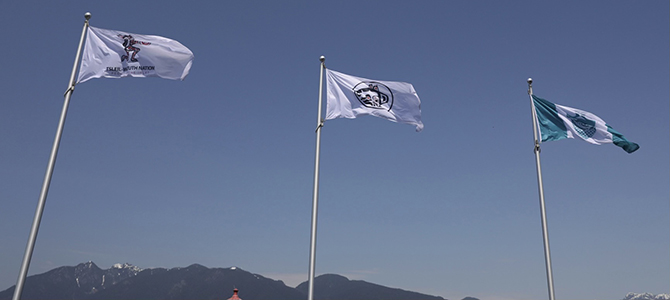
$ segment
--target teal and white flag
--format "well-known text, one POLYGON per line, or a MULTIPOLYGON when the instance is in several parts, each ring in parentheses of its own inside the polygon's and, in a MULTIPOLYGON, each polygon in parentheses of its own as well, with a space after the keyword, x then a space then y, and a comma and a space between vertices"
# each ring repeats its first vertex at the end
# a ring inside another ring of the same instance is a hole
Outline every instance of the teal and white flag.
POLYGON ((626 152, 631 153, 639 149, 639 145, 629 141, 621 134, 608 125, 605 121, 592 113, 577 109, 556 104, 541 98, 532 95, 533 100, 541 134, 542 142, 558 140, 565 138, 574 138, 576 136, 590 143, 599 145, 605 143, 612 143, 624 149, 626 152))
POLYGON ((418 133, 424 126, 421 120, 421 113, 420 100, 412 84, 403 82, 372 80, 345 74, 327 69, 326 73, 327 81, 327 99, 326 120, 338 118, 355 118, 359 115, 372 115, 395 122, 415 125, 418 133))
POLYGON ((145 35, 97 28, 89 26, 87 33, 87 38, 84 48, 77 82, 82 83, 93 78, 149 77, 157 77, 176 80, 183 80, 189 73, 194 56, 190 50, 176 40, 154 35, 145 35))

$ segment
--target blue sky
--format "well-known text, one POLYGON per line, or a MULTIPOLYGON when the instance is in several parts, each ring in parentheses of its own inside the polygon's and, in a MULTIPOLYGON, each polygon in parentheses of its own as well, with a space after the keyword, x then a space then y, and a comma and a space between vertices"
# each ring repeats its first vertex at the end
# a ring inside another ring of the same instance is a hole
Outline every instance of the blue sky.
POLYGON ((423 131, 370 116, 326 121, 322 134, 321 175, 316 271, 456 299, 471 295, 482 299, 547 299, 547 292, 529 102, 526 79, 533 77, 535 94, 550 101, 595 113, 642 148, 631 155, 612 145, 595 146, 575 139, 544 143, 541 154, 556 294, 559 299, 621 299, 629 292, 667 293, 670 280, 670 142, 669 2, 665 1, 570 1, 557 3, 528 1, 246 1, 190 2, 8 1, 0 11, 0 31, 4 37, 0 131, 0 204, 0 290, 16 284, 85 14, 92 12, 91 26, 175 38, 196 54, 190 75, 183 82, 152 78, 94 79, 75 87, 29 275, 91 260, 104 269, 123 261, 142 267, 181 267, 196 263, 211 267, 237 267, 294 285, 307 280, 320 55, 325 55, 327 68, 363 78, 411 82, 422 100, 423 131))

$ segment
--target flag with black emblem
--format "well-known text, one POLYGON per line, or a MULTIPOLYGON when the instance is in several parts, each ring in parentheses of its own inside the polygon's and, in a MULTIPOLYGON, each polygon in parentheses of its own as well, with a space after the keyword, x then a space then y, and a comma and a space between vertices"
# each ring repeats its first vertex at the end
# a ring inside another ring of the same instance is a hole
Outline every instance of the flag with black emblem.
POLYGON ((84 48, 77 82, 81 83, 93 78, 147 77, 157 77, 176 80, 183 80, 189 73, 194 56, 190 50, 176 40, 154 35, 144 35, 112 30, 89 27, 87 31, 87 38, 84 48))
POLYGON ((327 99, 326 120, 338 118, 346 118, 353 119, 360 115, 372 115, 395 122, 415 125, 418 133, 424 126, 421 120, 421 102, 412 84, 403 82, 372 80, 345 74, 327 69, 326 73, 327 81, 327 99))

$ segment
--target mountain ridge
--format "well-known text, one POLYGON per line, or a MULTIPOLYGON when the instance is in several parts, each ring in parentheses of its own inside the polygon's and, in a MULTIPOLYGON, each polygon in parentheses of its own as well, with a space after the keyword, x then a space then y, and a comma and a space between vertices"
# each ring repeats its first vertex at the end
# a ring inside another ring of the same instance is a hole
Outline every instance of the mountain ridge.
POLYGON ((661 294, 641 293, 629 293, 622 299, 625 300, 670 300, 670 294, 661 294))
MULTIPOLYGON (((26 300, 99 300, 122 299, 162 300, 197 299, 229 299, 234 288, 239 289, 239 297, 246 300, 291 300, 307 298, 307 282, 303 282, 295 288, 287 286, 283 281, 267 278, 261 275, 249 272, 237 267, 223 268, 209 268, 195 263, 185 268, 179 267, 169 269, 161 268, 151 268, 143 269, 130 264, 115 264, 108 269, 103 270, 90 261, 73 266, 65 266, 56 268, 41 274, 29 276, 26 280, 21 299, 26 300)), ((350 280, 344 276, 333 274, 325 274, 315 278, 315 299, 323 300, 446 300, 439 296, 433 296, 405 290, 387 287, 359 280, 350 280)), ((0 300, 8 300, 12 298, 16 286, 0 291, 0 300)))

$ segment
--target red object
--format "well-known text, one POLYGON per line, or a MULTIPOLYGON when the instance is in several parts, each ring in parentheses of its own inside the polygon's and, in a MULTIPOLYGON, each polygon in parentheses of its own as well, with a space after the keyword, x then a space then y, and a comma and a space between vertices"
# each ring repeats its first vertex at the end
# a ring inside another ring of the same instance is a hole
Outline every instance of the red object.
POLYGON ((238 290, 236 287, 233 291, 233 296, 227 300, 242 300, 242 299, 238 297, 238 290))

